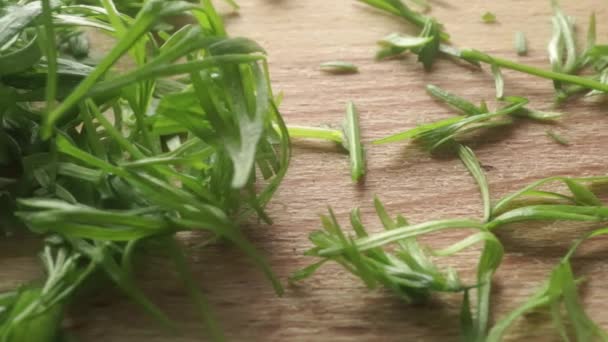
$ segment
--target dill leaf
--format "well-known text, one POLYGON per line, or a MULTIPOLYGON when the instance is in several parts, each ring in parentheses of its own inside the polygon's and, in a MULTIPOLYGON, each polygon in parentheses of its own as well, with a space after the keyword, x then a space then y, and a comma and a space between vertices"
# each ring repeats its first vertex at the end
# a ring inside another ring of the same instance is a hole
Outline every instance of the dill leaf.
POLYGON ((518 55, 520 56, 524 56, 528 53, 527 42, 526 37, 524 33, 518 30, 515 34, 515 49, 518 55))
POLYGON ((494 13, 487 11, 489 12, 485 12, 481 17, 482 21, 485 23, 494 23, 497 21, 496 16, 494 13))
POLYGON ((320 65, 320 69, 325 72, 337 74, 349 74, 358 73, 358 67, 350 62, 338 61, 332 61, 330 62, 325 62, 320 65))

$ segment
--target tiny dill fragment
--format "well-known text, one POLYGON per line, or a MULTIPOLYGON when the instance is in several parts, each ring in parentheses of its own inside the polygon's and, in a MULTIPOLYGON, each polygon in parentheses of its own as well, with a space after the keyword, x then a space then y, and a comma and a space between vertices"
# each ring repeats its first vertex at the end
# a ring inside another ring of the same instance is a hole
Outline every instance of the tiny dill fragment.
POLYGON ((546 133, 547 136, 557 143, 564 146, 568 146, 571 144, 570 143, 566 138, 559 134, 551 130, 547 130, 546 133))
POLYGON ((497 21, 496 16, 494 13, 488 11, 483 14, 481 18, 484 23, 494 23, 497 21))
POLYGON ((354 74, 359 72, 358 67, 352 63, 348 62, 340 61, 331 61, 320 64, 320 69, 321 71, 333 74, 354 74))

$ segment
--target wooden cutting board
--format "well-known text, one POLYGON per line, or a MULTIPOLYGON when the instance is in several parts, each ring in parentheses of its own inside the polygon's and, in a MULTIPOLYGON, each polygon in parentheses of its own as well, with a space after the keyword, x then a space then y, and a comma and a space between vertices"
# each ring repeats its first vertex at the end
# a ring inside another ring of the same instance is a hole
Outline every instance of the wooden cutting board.
MULTIPOLYGON (((268 51, 274 88, 286 95, 281 109, 289 124, 338 125, 343 118, 346 101, 354 100, 360 110, 364 142, 452 115, 453 111, 429 98, 423 87, 432 83, 477 102, 494 98, 493 80, 485 66, 482 72, 443 59, 429 72, 424 71, 413 55, 401 60, 374 62, 375 41, 390 32, 416 33, 411 25, 351 1, 301 0, 239 0, 242 8, 237 15, 224 8, 229 32, 258 40, 268 51), (359 66, 360 74, 344 76, 327 75, 318 71, 319 63, 334 60, 350 61, 359 66)), ((324 266, 316 276, 296 286, 288 286, 282 298, 275 296, 267 280, 238 252, 226 245, 200 249, 200 238, 184 235, 197 281, 207 294, 229 339, 238 341, 458 341, 460 295, 436 296, 428 305, 414 306, 405 304, 383 289, 367 290, 361 282, 335 265, 324 266)), ((306 236, 319 227, 318 215, 331 205, 346 227, 349 209, 359 206, 371 231, 381 230, 372 210, 372 197, 377 194, 393 214, 402 213, 413 222, 443 218, 480 217, 482 209, 477 187, 459 160, 452 158, 432 158, 405 143, 368 147, 368 177, 363 185, 353 185, 350 180, 347 156, 330 144, 297 142, 288 177, 271 205, 272 226, 252 225, 245 229, 282 279, 313 260, 301 255, 310 245, 306 236)), ((608 120, 605 101, 574 100, 556 109, 567 114, 560 124, 551 126, 523 121, 498 131, 491 131, 471 144, 486 169, 493 200, 538 179, 555 175, 605 175, 607 168, 608 120), (547 128, 560 133, 572 143, 566 148, 546 137, 547 128)), ((433 0, 432 15, 444 23, 456 46, 472 47, 495 55, 546 68, 548 64, 546 48, 551 32, 551 8, 548 0, 481 1, 433 0), (528 38, 529 56, 517 57, 514 48, 514 32, 523 31, 528 38), (496 14, 498 23, 484 24, 480 18, 487 10, 496 14)), ((178 322, 182 334, 177 336, 161 330, 157 323, 124 298, 107 289, 74 310, 67 326, 83 341, 204 341, 202 328, 189 299, 162 258, 150 256, 138 280, 149 295, 178 322)), ((516 307, 539 287, 572 240, 591 225, 543 224, 509 226, 498 233, 508 252, 496 276, 492 305, 495 319, 516 307)), ((588 243, 574 263, 577 274, 590 277, 581 289, 589 314, 608 329, 608 267, 604 261, 606 238, 588 243)), ((35 255, 39 245, 34 239, 14 238, 0 240, 0 291, 42 274, 35 255)), ((530 97, 532 108, 553 110, 552 84, 548 81, 505 70, 506 94, 530 97)), ((597 12, 600 42, 608 43, 608 2, 604 0, 561 1, 565 12, 575 17, 583 36, 591 10, 597 12)), ((533 314, 512 328, 509 340, 558 341, 547 315, 533 314)), ((474 248, 444 262, 462 272, 463 278, 472 280, 479 252, 474 248)), ((465 236, 464 232, 448 232, 423 239, 432 246, 444 246, 465 236)))

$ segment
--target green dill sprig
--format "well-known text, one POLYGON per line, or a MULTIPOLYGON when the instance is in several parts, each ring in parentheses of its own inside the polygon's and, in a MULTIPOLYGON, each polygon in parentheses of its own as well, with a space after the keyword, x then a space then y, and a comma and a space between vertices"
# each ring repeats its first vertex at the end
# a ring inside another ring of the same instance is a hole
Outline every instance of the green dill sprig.
POLYGON ((291 138, 300 139, 310 139, 330 141, 341 145, 350 154, 351 178, 356 182, 360 181, 366 172, 366 159, 365 148, 361 141, 361 133, 359 115, 354 102, 348 102, 346 108, 346 114, 342 125, 342 129, 334 129, 330 128, 289 125, 287 129, 291 138))
POLYGON ((411 139, 419 143, 425 148, 432 151, 442 146, 452 144, 458 141, 458 137, 476 130, 508 125, 513 122, 513 117, 520 118, 526 118, 538 121, 552 121, 561 117, 561 113, 534 110, 526 107, 528 100, 522 97, 513 96, 503 97, 502 101, 507 105, 491 113, 483 101, 478 107, 467 100, 433 85, 427 85, 427 91, 430 95, 466 115, 446 119, 416 127, 407 131, 394 134, 374 141, 375 145, 411 139))
POLYGON ((469 148, 463 145, 459 145, 458 150, 458 156, 469 171, 471 175, 478 184, 483 204, 483 220, 488 221, 492 215, 492 207, 491 205, 489 188, 485 174, 474 152, 469 148))
POLYGON ((361 141, 361 136, 359 120, 359 115, 354 103, 352 101, 347 104, 346 113, 346 117, 343 126, 343 137, 344 135, 343 145, 349 152, 350 156, 351 172, 352 181, 359 182, 365 174, 366 170, 365 154, 365 150, 361 141))
MULTIPOLYGON (((321 216, 324 230, 313 232, 309 237, 314 246, 306 255, 322 258, 322 260, 294 274, 291 280, 301 280, 313 274, 325 262, 331 260, 337 262, 364 281, 368 287, 373 288, 380 284, 393 291, 407 301, 416 302, 427 300, 432 291, 449 292, 461 292, 466 288, 453 270, 441 271, 429 258, 422 247, 418 245, 415 238, 420 235, 445 229, 474 228, 481 226, 478 222, 465 220, 441 221, 429 222, 417 225, 409 225, 406 219, 398 215, 396 219, 390 218, 381 202, 376 198, 374 202, 377 214, 385 229, 383 233, 369 235, 363 227, 358 208, 351 212, 351 224, 356 234, 356 238, 345 235, 332 210, 329 211, 329 216, 321 216), (397 249, 393 252, 387 251, 384 246, 393 243, 397 244, 397 249)), ((445 250, 436 252, 437 255, 448 255, 458 252, 461 248, 455 250, 445 250)))
MULTIPOLYGON (((422 302, 428 300, 433 292, 463 292, 466 299, 473 288, 478 292, 477 311, 476 318, 469 321, 470 325, 462 328, 471 331, 472 336, 485 336, 489 319, 491 280, 502 259, 503 247, 496 237, 485 229, 482 223, 472 220, 440 220, 411 225, 400 215, 394 220, 388 215, 381 202, 376 198, 374 202, 376 211, 386 231, 369 235, 362 224, 358 208, 351 211, 351 223, 356 236, 345 235, 331 208, 328 215, 321 218, 324 230, 311 233, 310 239, 314 246, 305 254, 322 259, 294 273, 291 278, 291 282, 302 280, 312 275, 325 263, 329 261, 337 262, 350 272, 359 277, 370 289, 381 285, 389 289, 408 302, 422 302), (480 243, 484 244, 477 271, 477 284, 463 285, 455 271, 449 269, 443 271, 429 259, 427 253, 441 257, 449 256, 480 243), (419 245, 415 238, 423 235, 448 229, 478 229, 476 233, 441 250, 429 250, 419 245), (391 252, 385 247, 391 244, 396 244, 395 250, 391 252)), ((471 312, 468 302, 463 307, 463 311, 471 312)))
POLYGON ((608 85, 598 81, 593 78, 586 77, 567 74, 565 73, 542 69, 535 67, 515 62, 500 58, 494 57, 476 50, 464 49, 460 51, 460 56, 466 60, 486 63, 492 65, 525 73, 540 77, 573 85, 577 85, 590 90, 597 90, 603 92, 608 92, 608 85))

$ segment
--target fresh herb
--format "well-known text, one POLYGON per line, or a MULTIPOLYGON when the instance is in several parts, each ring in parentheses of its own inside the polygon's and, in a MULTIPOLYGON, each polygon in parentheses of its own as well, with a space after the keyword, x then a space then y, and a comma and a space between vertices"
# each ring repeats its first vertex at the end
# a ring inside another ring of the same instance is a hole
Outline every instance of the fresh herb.
POLYGON ((493 13, 488 11, 483 14, 481 18, 484 23, 495 23, 496 21, 496 15, 493 13))
POLYGON ((504 81, 501 70, 498 66, 493 64, 491 67, 491 71, 493 76, 495 80, 496 96, 497 99, 502 99, 504 96, 504 81))
POLYGON ((321 63, 320 68, 321 70, 329 73, 340 74, 347 74, 358 73, 358 67, 352 63, 340 61, 333 61, 329 62, 321 63))
POLYGON ((513 207, 519 207, 518 202, 526 203, 538 199, 551 204, 557 203, 584 204, 586 203, 594 205, 602 204, 599 200, 589 189, 591 185, 604 183, 608 182, 608 177, 604 176, 598 176, 594 177, 577 178, 567 177, 551 177, 539 180, 531 184, 512 194, 506 196, 500 200, 494 205, 493 214, 501 214, 513 207), (553 182, 561 182, 569 188, 571 194, 567 195, 554 192, 538 190, 541 186, 553 182), (582 185, 586 183, 590 186, 582 185))
POLYGON ((548 47, 549 58, 553 71, 559 72, 572 73, 577 63, 576 39, 575 37, 573 20, 565 15, 561 10, 557 4, 557 1, 553 1, 553 7, 554 15, 552 19, 553 27, 553 34, 548 47))
POLYGON ((439 56, 440 52, 441 28, 442 26, 436 21, 432 19, 428 19, 420 34, 421 37, 426 38, 432 39, 426 44, 417 49, 416 53, 418 56, 418 61, 422 63, 425 69, 425 70, 429 71, 437 57, 439 56))
POLYGON ((359 115, 353 102, 347 103, 345 118, 341 129, 300 126, 286 126, 291 138, 311 139, 331 141, 341 145, 350 155, 351 176, 354 182, 360 181, 365 174, 366 170, 365 150, 361 140, 361 136, 359 119, 359 115))
POLYGON ((353 102, 348 102, 346 110, 346 118, 343 126, 344 136, 343 146, 349 151, 351 167, 351 176, 354 182, 360 181, 365 174, 366 165, 365 164, 365 151, 362 143, 361 142, 361 135, 359 121, 359 115, 353 102))
POLYGON ((527 53, 527 41, 524 33, 520 31, 519 31, 515 33, 515 47, 516 51, 519 56, 525 56, 527 53))
POLYGON ((568 146, 570 145, 569 141, 561 135, 551 130, 547 130, 546 133, 549 138, 561 145, 568 146))
POLYGON ((468 116, 482 114, 487 113, 487 111, 473 104, 467 100, 434 85, 427 85, 426 88, 428 94, 437 99, 447 104, 451 107, 459 111, 468 116))
POLYGON ((228 37, 220 17, 208 0, 202 0, 201 5, 180 1, 133 1, 116 6, 111 0, 103 0, 102 6, 76 6, 58 1, 0 3, 0 43, 0 76, 0 197, 5 209, 0 215, 8 229, 24 228, 47 238, 43 255, 47 275, 41 286, 37 281, 0 297, 0 339, 10 341, 50 341, 59 336, 63 314, 73 292, 93 281, 92 274, 105 276, 135 302, 170 330, 175 324, 136 286, 131 269, 132 256, 147 243, 159 244, 168 253, 180 278, 197 308, 209 336, 216 341, 224 338, 203 294, 194 283, 175 235, 182 231, 202 231, 211 238, 228 241, 240 249, 268 278, 279 295, 283 288, 261 255, 238 228, 239 223, 254 217, 271 223, 265 209, 286 173, 290 156, 289 132, 274 101, 264 49, 249 39, 228 37), (84 27, 94 27, 115 37, 117 43, 97 65, 86 65, 74 58, 85 53, 86 45, 63 49, 64 41, 81 34, 84 27), (193 23, 176 30, 162 25, 162 18, 173 15, 191 16, 193 23), (120 58, 131 58, 133 67, 125 70, 116 64, 120 58))

